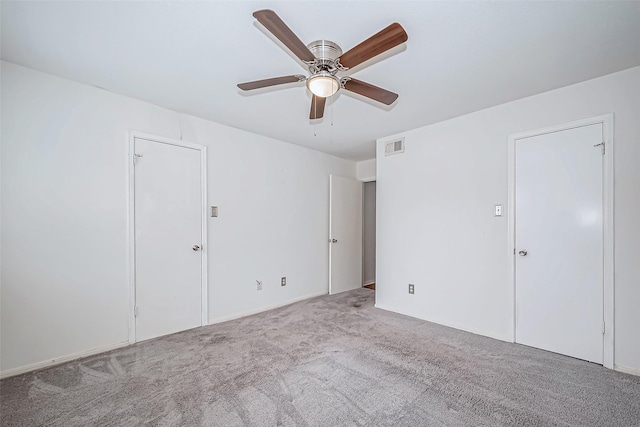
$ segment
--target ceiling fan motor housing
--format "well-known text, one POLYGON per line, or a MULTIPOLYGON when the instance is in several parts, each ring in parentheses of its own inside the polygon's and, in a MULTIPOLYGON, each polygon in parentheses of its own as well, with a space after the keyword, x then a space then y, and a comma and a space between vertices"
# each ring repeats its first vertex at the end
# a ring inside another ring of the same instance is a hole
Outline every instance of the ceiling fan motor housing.
POLYGON ((339 45, 329 40, 318 40, 308 44, 307 48, 312 52, 316 59, 312 63, 308 63, 311 74, 314 75, 320 72, 325 71, 334 75, 340 68, 337 61, 343 52, 339 45))
POLYGON ((333 61, 341 56, 343 52, 339 45, 331 41, 325 40, 319 40, 312 42, 307 45, 308 49, 313 53, 315 57, 321 60, 326 60, 333 61))

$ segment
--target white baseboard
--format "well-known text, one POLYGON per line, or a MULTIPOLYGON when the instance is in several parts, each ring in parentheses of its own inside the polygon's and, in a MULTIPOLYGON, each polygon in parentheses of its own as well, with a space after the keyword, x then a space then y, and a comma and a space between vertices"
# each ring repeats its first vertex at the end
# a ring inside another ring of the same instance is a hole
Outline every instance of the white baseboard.
POLYGON ((258 309, 246 311, 241 312, 230 315, 209 320, 209 325, 220 323, 256 314, 278 308, 292 304, 301 301, 329 294, 327 291, 322 291, 324 292, 316 293, 284 301, 276 304, 263 307, 258 309))
POLYGON ((489 334, 485 332, 469 328, 454 324, 447 323, 417 315, 400 311, 393 308, 386 307, 376 303, 374 306, 377 308, 388 311, 415 318, 426 321, 443 326, 459 330, 494 339, 501 341, 509 342, 513 342, 510 336, 506 338, 495 335, 489 334))
POLYGON ((614 365, 614 370, 620 372, 637 376, 640 376, 640 370, 619 365, 614 365))
MULTIPOLYGON (((120 343, 99 347, 59 357, 49 360, 34 363, 0 372, 0 379, 7 378, 33 371, 51 367, 71 361, 128 346, 132 344, 128 340, 120 343)), ((259 313, 292 304, 301 301, 324 295, 328 295, 326 291, 308 295, 288 300, 283 302, 253 310, 237 313, 232 315, 210 320, 208 324, 212 324, 219 323, 259 313)))
POLYGON ((120 348, 130 345, 128 341, 118 343, 94 348, 44 361, 38 362, 20 367, 0 372, 0 379, 3 379, 33 371, 51 367, 71 361, 120 348))
MULTIPOLYGON (((478 335, 484 336, 502 341, 513 342, 512 339, 495 336, 479 331, 454 325, 443 323, 419 316, 415 316, 411 314, 404 313, 389 307, 382 306, 379 304, 375 304, 376 308, 412 317, 427 321, 444 326, 449 327, 478 335)), ((640 376, 640 370, 619 365, 614 365, 614 370, 620 372, 637 376, 640 376)))
POLYGON ((363 287, 366 286, 376 283, 374 279, 373 281, 370 281, 363 283, 362 287, 363 285, 363 287))

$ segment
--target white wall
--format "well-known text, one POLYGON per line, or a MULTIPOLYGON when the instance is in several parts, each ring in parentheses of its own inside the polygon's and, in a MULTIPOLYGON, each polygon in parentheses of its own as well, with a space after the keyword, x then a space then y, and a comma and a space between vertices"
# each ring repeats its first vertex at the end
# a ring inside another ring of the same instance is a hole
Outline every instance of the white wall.
POLYGON ((507 205, 507 140, 511 134, 613 112, 615 125, 615 363, 618 369, 640 373, 640 238, 640 66, 631 69, 396 135, 405 137, 405 154, 384 157, 384 138, 380 139, 377 147, 378 229, 377 306, 383 308, 505 340, 512 340, 513 289, 508 279, 507 230, 508 211, 503 217, 493 217, 493 204, 507 205), (408 295, 407 283, 415 283, 415 295, 408 295))
POLYGON ((2 61, 2 261, 0 369, 4 373, 71 355, 126 343, 128 336, 129 287, 127 263, 127 206, 128 130, 134 130, 208 145, 209 204, 220 206, 219 218, 209 218, 209 309, 211 322, 328 292, 328 177, 330 173, 355 178, 355 163, 261 136, 234 129, 22 67, 2 61), (263 291, 257 293, 255 280, 263 280, 263 291), (280 276, 287 276, 287 287, 279 287, 280 276))
POLYGON ((376 158, 372 159, 356 162, 356 169, 357 179, 361 181, 367 182, 376 180, 376 158))
POLYGON ((370 284, 375 282, 376 255, 376 181, 372 181, 363 183, 363 285, 370 284))
POLYGON ((329 174, 355 178, 355 163, 301 147, 260 136, 190 116, 182 115, 183 139, 204 144, 212 148, 208 150, 209 205, 219 206, 219 217, 209 219, 209 316, 212 323, 280 304, 284 302, 328 292, 329 174), (263 291, 256 292, 256 280, 263 281, 263 291), (287 276, 287 286, 280 287, 280 278, 287 276))

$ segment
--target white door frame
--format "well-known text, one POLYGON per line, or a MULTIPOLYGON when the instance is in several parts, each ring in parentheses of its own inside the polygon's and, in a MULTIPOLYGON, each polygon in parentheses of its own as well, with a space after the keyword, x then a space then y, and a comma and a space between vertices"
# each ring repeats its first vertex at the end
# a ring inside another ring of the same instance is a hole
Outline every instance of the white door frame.
POLYGON ((603 366, 610 369, 614 369, 614 150, 613 127, 614 115, 611 113, 544 128, 510 135, 508 142, 508 249, 509 265, 508 278, 513 293, 512 298, 513 307, 512 312, 512 331, 513 343, 516 339, 516 318, 515 241, 515 145, 517 140, 596 124, 603 124, 603 140, 605 151, 603 158, 603 278, 603 312, 605 325, 603 336, 603 366))
POLYGON ((127 216, 128 264, 130 292, 129 309, 129 344, 136 343, 135 308, 136 298, 135 289, 135 182, 134 151, 136 138, 158 143, 193 149, 200 152, 201 170, 201 201, 202 205, 201 224, 201 301, 201 327, 208 324, 207 268, 208 264, 207 213, 207 150, 205 146, 153 135, 136 131, 129 131, 129 148, 127 156, 128 172, 128 209, 127 216))

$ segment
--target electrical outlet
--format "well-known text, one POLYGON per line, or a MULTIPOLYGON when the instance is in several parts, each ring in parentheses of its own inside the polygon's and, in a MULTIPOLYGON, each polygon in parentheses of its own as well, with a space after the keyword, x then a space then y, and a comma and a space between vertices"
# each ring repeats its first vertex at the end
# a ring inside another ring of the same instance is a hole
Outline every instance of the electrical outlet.
POLYGON ((286 286, 286 277, 282 277, 281 280, 281 286, 286 286))
POLYGON ((414 284, 409 284, 408 287, 408 293, 410 294, 414 294, 415 286, 414 284))
POLYGON ((256 280, 257 286, 257 291, 261 291, 262 289, 262 281, 260 281, 256 280))

